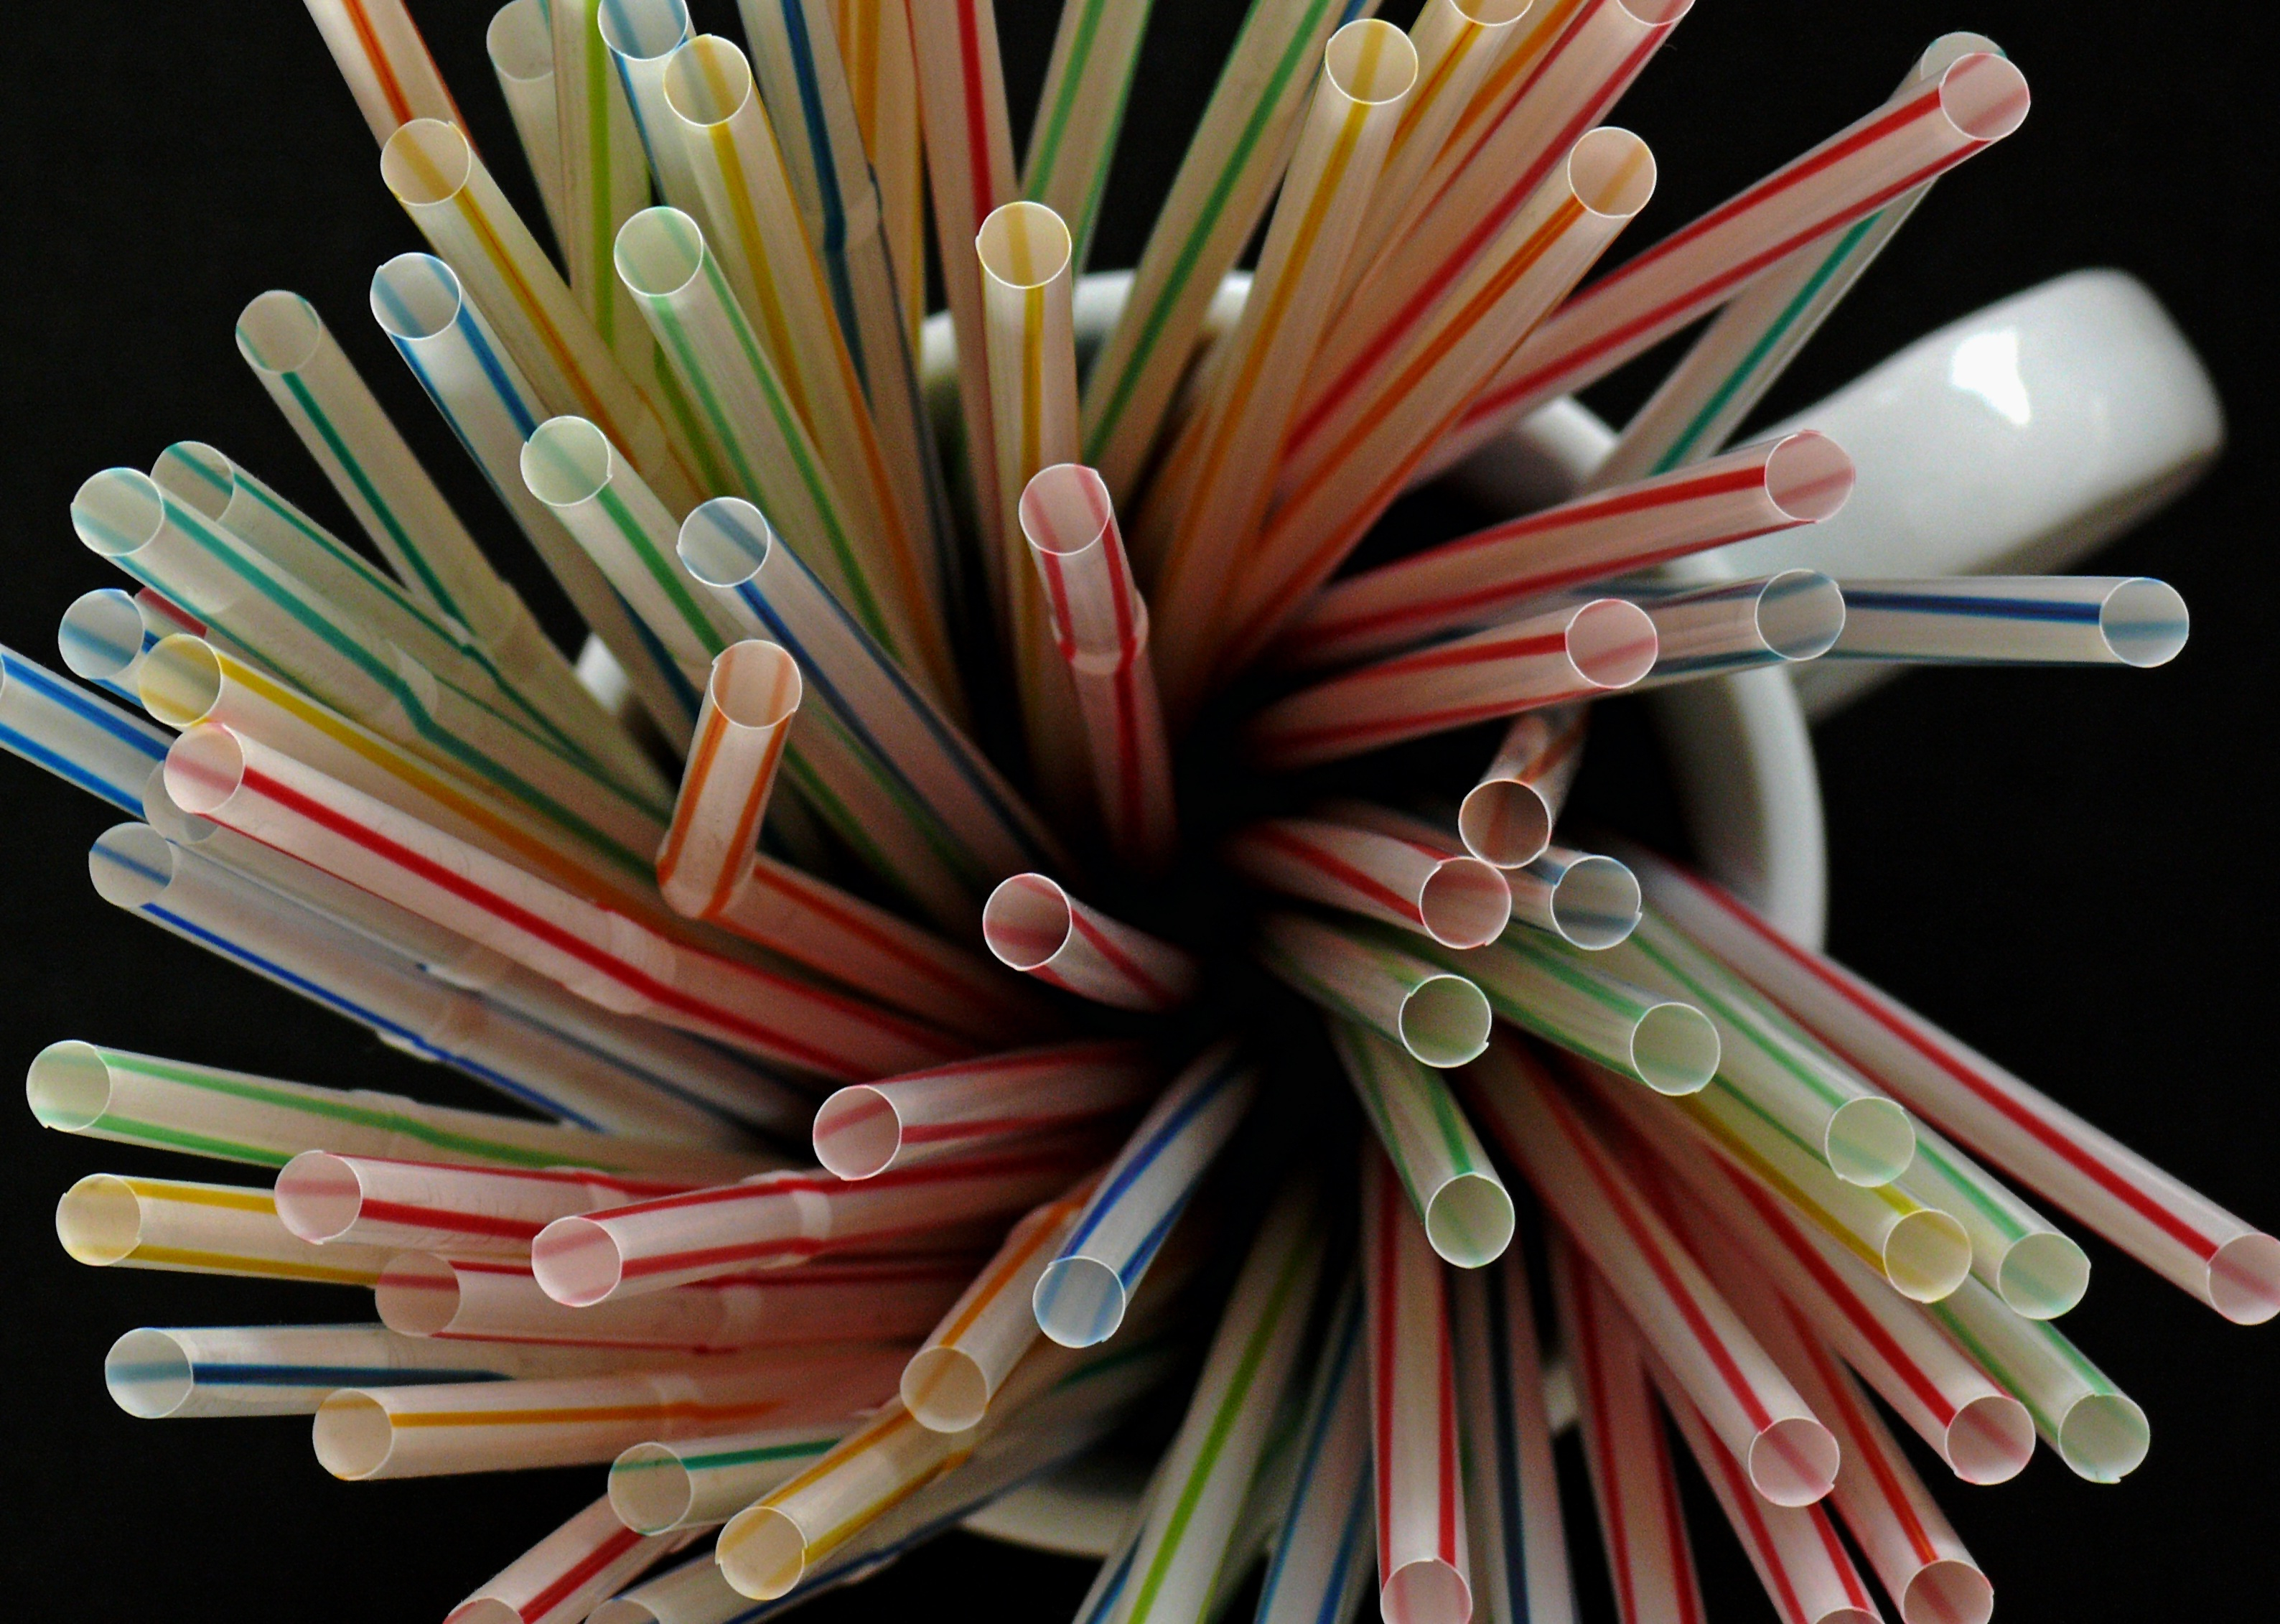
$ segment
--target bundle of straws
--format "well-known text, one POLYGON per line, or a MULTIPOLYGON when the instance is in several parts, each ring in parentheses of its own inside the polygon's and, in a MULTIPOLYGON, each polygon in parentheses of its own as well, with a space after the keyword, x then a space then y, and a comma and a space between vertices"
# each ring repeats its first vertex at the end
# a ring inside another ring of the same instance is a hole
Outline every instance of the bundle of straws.
POLYGON ((853 1578, 1152 1416, 1168 1442, 1080 1614, 1085 1624, 1198 1624, 1265 1564, 1259 1624, 1339 1624, 1373 1585, 1386 1624, 1555 1621, 1574 1613, 1550 1435, 1573 1414, 1624 1620, 1700 1616, 1663 1419, 1668 1417, 1791 1624, 1878 1617, 1864 1566, 1906 1624, 1984 1624, 1993 1593, 1893 1435, 1897 1421, 1968 1483, 2011 1478, 2041 1442, 2084 1479, 2118 1481, 2146 1451, 2146 1418, 2059 1328, 2089 1262, 2042 1202, 2242 1324, 2280 1312, 2280 1246, 1679 864, 1614 835, 1559 827, 1594 697, 1809 659, 2159 666, 2185 641, 2178 596, 2147 579, 1708 580, 1675 561, 1837 512, 1852 466, 1816 433, 1722 449, 1789 358, 1940 174, 2016 128, 2029 104, 2021 72, 1976 35, 1937 40, 1887 103, 1578 292, 1654 184, 1645 143, 1601 119, 1683 18, 1690 0, 1429 0, 1407 32, 1337 0, 1253 0, 1135 272, 1080 282, 1142 39, 1148 0, 1067 0, 1025 163, 1016 169, 990 0, 743 0, 743 44, 693 31, 680 0, 511 0, 488 42, 545 219, 517 215, 397 0, 307 0, 381 148, 381 176, 431 247, 379 267, 371 312, 592 633, 574 663, 481 551, 306 300, 269 291, 244 308, 236 343, 371 543, 337 536, 223 450, 194 442, 87 480, 70 510, 79 538, 134 579, 71 605, 60 644, 84 687, 0 655, 0 743, 129 813, 90 854, 101 897, 529 1108, 481 1113, 63 1041, 32 1063, 30 1104, 49 1128, 275 1171, 269 1185, 89 1174, 57 1209, 63 1245, 84 1263, 369 1287, 376 1322, 132 1329, 108 1357, 110 1392, 135 1416, 312 1414, 318 1460, 343 1480, 605 1464, 602 1497, 476 1587, 453 1620, 754 1620, 853 1578), (1572 500, 1358 570, 1348 562, 1400 493, 1703 317, 1695 343, 1572 500), (1463 782, 1382 758, 1330 775, 1303 771, 1462 728, 1463 782), (1515 1245, 1514 1179, 1535 1192, 1545 1281, 1515 1245), (930 250, 948 317, 925 319, 930 250))

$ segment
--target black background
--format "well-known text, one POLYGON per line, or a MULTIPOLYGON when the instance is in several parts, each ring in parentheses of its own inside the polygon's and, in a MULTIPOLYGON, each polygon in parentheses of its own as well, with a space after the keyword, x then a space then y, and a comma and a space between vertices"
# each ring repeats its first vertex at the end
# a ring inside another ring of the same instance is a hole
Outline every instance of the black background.
MULTIPOLYGON (((1898 0, 1704 0, 1619 112, 1655 149, 1662 189, 1629 242, 1644 244, 1874 105, 1937 32, 1971 27, 1997 37, 2029 75, 2037 104, 2022 132, 1944 183, 1767 403, 1785 414, 1934 326, 2055 273, 2113 264, 2148 281, 2208 360, 2230 412, 2231 449, 2199 489, 2113 549, 2095 567, 2169 579, 2193 607, 2192 645, 2159 673, 1918 673, 1819 730, 1833 858, 1832 943, 1837 954, 2251 1220, 2280 1224, 2271 1043, 2275 828, 2258 767, 2272 741, 2274 363, 2272 27, 2266 7, 1898 0)), ((232 347, 235 312, 265 287, 307 293, 501 557, 522 551, 364 313, 371 268, 420 242, 379 184, 374 145, 301 6, 108 3, 13 8, 0 48, 4 100, 0 471, 0 641, 52 665, 55 618, 77 592, 117 581, 73 539, 65 508, 80 479, 186 437, 212 440, 339 526, 350 527, 232 347)), ((6 1162, 0 1414, 12 1489, 4 1540, 12 1605, 97 1616, 433 1618, 597 1489, 597 1472, 343 1486, 309 1459, 305 1421, 135 1423, 103 1396, 101 1354, 129 1326, 352 1316, 340 1293, 73 1266, 50 1235, 54 1197, 84 1172, 189 1171, 155 1155, 48 1135, 15 1112, 0 1120, 6 1162)), ((2093 1241, 2095 1288, 2065 1327, 2152 1415, 2151 1458, 2118 1488, 2076 1482, 2046 1451, 2011 1486, 1973 1491, 1926 1474, 1997 1586, 2003 1620, 2269 1615, 2280 1587, 2280 1328, 2238 1329, 2093 1241)), ((109 811, 10 757, 0 763, 0 1068, 65 1035, 285 1075, 477 1104, 473 1091, 99 904, 81 865, 109 811)), ((1232 0, 1159 0, 1095 265, 1129 264, 1240 12, 1232 0)), ((807 1617, 970 1603, 1010 1621, 1067 1618, 1090 1568, 954 1537, 807 1617)), ((527 198, 481 43, 489 5, 412 7, 494 165, 527 198)), ((1768 1607, 1715 1514, 1693 1520, 1716 1617, 1765 1618, 1768 1607)), ((1041 81, 1055 6, 1000 1, 1017 127, 1041 81)), ((1592 398, 1616 412, 1645 387, 1619 376, 1592 398)), ((733 32, 725 6, 697 7, 699 22, 733 32)))

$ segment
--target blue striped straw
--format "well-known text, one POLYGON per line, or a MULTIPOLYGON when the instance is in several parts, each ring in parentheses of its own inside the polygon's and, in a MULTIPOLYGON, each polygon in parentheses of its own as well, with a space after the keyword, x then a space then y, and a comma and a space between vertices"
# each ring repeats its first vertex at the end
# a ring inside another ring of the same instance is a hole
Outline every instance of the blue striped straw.
POLYGON ((2162 666, 2182 650, 2189 635, 2190 618, 2182 596, 2166 583, 2147 578, 1968 576, 1921 581, 1840 581, 1847 610, 1846 622, 1827 658, 1932 664, 2119 664, 2142 668, 2162 666))
POLYGON ((1361 1343, 1362 1312, 1358 1281, 1350 1273, 1330 1321, 1302 1431, 1301 1451, 1291 1496, 1280 1523, 1255 1616, 1256 1624, 1340 1624, 1351 1617, 1373 1570, 1374 1529, 1367 1379, 1361 1343))
POLYGON ((1151 1109, 1108 1169, 1059 1253, 1037 1280, 1032 1303, 1041 1330, 1065 1347, 1086 1347, 1110 1338, 1121 1322, 1128 1303, 1211 1163, 1245 1113, 1256 1090, 1256 1074, 1229 1039, 1213 1046, 1187 1068, 1151 1109))
POLYGON ((116 697, 139 705, 135 682, 143 656, 158 640, 146 625, 132 594, 118 588, 103 588, 84 594, 67 607, 58 630, 58 654, 70 673, 116 697))
POLYGON ((1522 1248, 1514 1247, 1494 1266, 1452 1278, 1462 1422, 1467 1433, 1467 1504, 1475 1616, 1483 1624, 1529 1624, 1536 1620, 1573 1616, 1573 1600, 1549 1428, 1543 1403, 1541 1359, 1522 1248))
POLYGON ((170 746, 172 735, 99 697, 82 692, 51 672, 9 649, 0 645, 0 746, 131 814, 140 817, 144 784, 170 746))

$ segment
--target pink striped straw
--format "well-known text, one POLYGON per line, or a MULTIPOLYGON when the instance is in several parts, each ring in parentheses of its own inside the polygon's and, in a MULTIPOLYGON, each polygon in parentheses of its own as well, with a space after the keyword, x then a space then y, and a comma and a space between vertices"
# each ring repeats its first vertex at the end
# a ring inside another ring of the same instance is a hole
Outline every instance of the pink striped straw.
POLYGON ((1380 920, 1457 950, 1483 946, 1501 935, 1512 915, 1511 889, 1497 868, 1455 849, 1455 843, 1418 839, 1421 831, 1396 834, 1329 819, 1288 818, 1263 820, 1236 833, 1224 852, 1229 865, 1249 879, 1276 890, 1380 920))
POLYGON ((582 1169, 512 1169, 338 1155, 314 1150, 297 1154, 281 1169, 274 1183, 278 1216, 288 1230, 312 1243, 343 1243, 411 1251, 524 1257, 538 1232, 556 1218, 674 1194, 694 1187, 689 1181, 628 1177, 582 1169))
POLYGON ((657 1562, 697 1539, 705 1530, 697 1527, 647 1536, 623 1525, 606 1494, 575 1514, 480 1587, 449 1612, 444 1624, 580 1624, 602 1601, 631 1583, 657 1562))
POLYGON ((1552 396, 1583 388, 1733 295, 1752 276, 1802 247, 1911 191, 2015 130, 2028 112, 2030 98, 2024 76, 2002 57, 1977 52, 1961 57, 1936 81, 1878 109, 1619 267, 1570 303, 1525 342, 1477 396, 1427 468, 1444 466, 1552 396))
POLYGON ((1061 1136, 1011 1150, 904 1169, 859 1182, 842 1181, 820 1169, 763 1174, 741 1183, 630 1205, 597 1215, 563 1218, 548 1226, 532 1244, 532 1268, 542 1288, 558 1302, 580 1307, 732 1273, 798 1265, 823 1251, 880 1243, 966 1220, 1018 1212, 1067 1187, 1093 1135, 1061 1136))
POLYGON ((1645 1199, 1533 1057, 1508 1039, 1494 1045, 1464 1078, 1477 1122, 1498 1140, 1622 1300, 1624 1307, 1682 1381, 1760 1497, 1777 1505, 1807 1505, 1827 1495, 1838 1468, 1837 1444, 1645 1199))
POLYGON ((1522 868, 1544 855, 1582 759, 1582 746, 1588 722, 1588 705, 1570 704, 1523 713, 1511 723, 1497 751, 1459 806, 1458 831, 1467 850, 1501 869, 1522 868))
POLYGON ((841 1179, 862 1180, 903 1166, 974 1152, 1001 1141, 1091 1123, 1141 1104, 1163 1074, 1142 1045, 1126 1041, 1088 1040, 1008 1052, 838 1089, 816 1112, 812 1137, 817 1161, 841 1179))
POLYGON ((1605 598, 1571 605, 1399 656, 1318 683, 1267 706, 1253 722, 1249 735, 1264 766, 1282 771, 1342 758, 1472 723, 1620 689, 1636 683, 1652 669, 1659 649, 1652 622, 1644 611, 1621 599, 1605 598))
POLYGON ((1636 1333, 1612 1294, 1563 1231, 1549 1234, 1554 1292, 1575 1392, 1583 1451, 1621 1624, 1703 1624, 1706 1615, 1664 1428, 1657 1416, 1636 1333))
POLYGON ((1785 1009, 1856 1070, 2099 1235, 2237 1323, 2257 1325, 2280 1313, 2280 1239, 2250 1226, 1842 966, 1791 942, 1730 894, 1651 853, 1628 847, 1623 850, 1658 908, 1785 1009))
POLYGON ((923 1335, 954 1300, 974 1266, 971 1258, 825 1261, 757 1274, 726 1276, 587 1307, 570 1308, 544 1295, 526 1259, 450 1258, 405 1251, 389 1260, 374 1290, 381 1322, 403 1335, 442 1339, 627 1349, 667 1349, 702 1353, 870 1337, 897 1339, 923 1335))
POLYGON ((997 886, 984 905, 982 925, 985 942, 1001 963, 1082 998, 1128 1010, 1159 1013, 1185 1003, 1196 990, 1199 972, 1197 962, 1182 949, 1111 919, 1077 900, 1058 882, 1041 874, 1015 874, 997 886))
POLYGON ((705 688, 669 827, 656 860, 658 883, 668 904, 686 917, 703 918, 723 912, 749 870, 775 774, 804 692, 800 669, 791 655, 778 644, 753 638, 732 644, 715 657, 705 688))
POLYGON ((1753 536, 1825 520, 1841 509, 1854 482, 1852 460, 1833 441, 1809 429, 1738 450, 1678 471, 1601 491, 1490 527, 1328 587, 1287 635, 1282 651, 1288 663, 1307 666, 1341 663, 1509 617, 1534 598, 1753 536))
POLYGON ((1362 1221, 1381 1609, 1385 1624, 1466 1624, 1472 1610, 1452 1346, 1441 1263, 1382 1150, 1372 1142, 1363 1151, 1362 1221))
POLYGON ((227 727, 204 724, 178 737, 167 760, 166 784, 175 804, 295 856, 473 939, 620 1014, 643 1014, 805 1069, 850 1080, 904 1071, 951 1058, 962 1043, 851 997, 677 943, 612 910, 586 900, 227 727))
POLYGON ((1042 582, 1054 638, 1072 678, 1083 719, 1098 800, 1111 847, 1125 860, 1155 869, 1169 859, 1176 840, 1176 817, 1164 723, 1149 646, 1150 612, 1136 587, 1106 486, 1096 470, 1065 462, 1043 468, 1029 480, 1020 498, 1018 516, 1042 582))

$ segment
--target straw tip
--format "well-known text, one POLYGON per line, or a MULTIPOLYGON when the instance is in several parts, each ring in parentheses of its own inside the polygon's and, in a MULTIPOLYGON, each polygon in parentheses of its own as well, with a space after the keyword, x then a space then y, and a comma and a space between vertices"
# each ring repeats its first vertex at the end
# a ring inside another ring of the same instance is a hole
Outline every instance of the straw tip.
POLYGON ((1839 1444, 1826 1427, 1808 1415, 1778 1419, 1759 1432, 1749 1446, 1745 1465, 1751 1482, 1760 1495, 1775 1505, 1796 1508, 1815 1504, 1829 1494, 1835 1483, 1840 1459, 1839 1444))
POLYGON ((722 1576, 735 1591, 754 1600, 772 1600, 791 1592, 806 1571, 806 1542, 798 1524, 780 1510, 763 1505, 746 1508, 723 1528, 716 1549, 716 1559, 722 1576))
POLYGON ((548 1297, 571 1307, 592 1306, 615 1294, 623 1280, 623 1259, 616 1242, 606 1228, 589 1218, 574 1216, 556 1220, 542 1229, 532 1243, 532 1274, 548 1297))
POLYGON ((2227 1242, 2215 1251, 2207 1264, 2209 1300, 2220 1313, 2236 1324, 2260 1325, 2280 1314, 2280 1240, 2268 1234, 2251 1232, 2227 1242))
POLYGON ((1033 1311, 1041 1332, 1063 1347, 1082 1348, 1095 1345, 1111 1337, 1123 1320, 1128 1301, 1126 1288, 1116 1270, 1099 1259, 1081 1256, 1057 1258, 1042 1272, 1032 1294, 1033 1311))
POLYGON ((991 1395, 988 1377, 974 1357, 952 1346, 923 1347, 906 1365, 899 1384, 900 1399, 913 1418, 929 1431, 952 1435, 979 1424, 987 1413, 991 1395))
POLYGON ((1473 1597, 1466 1576, 1453 1564, 1436 1559, 1421 1559, 1400 1566, 1383 1580, 1380 1594, 1381 1613, 1385 1624, 1469 1624, 1473 1610, 1473 1597))

